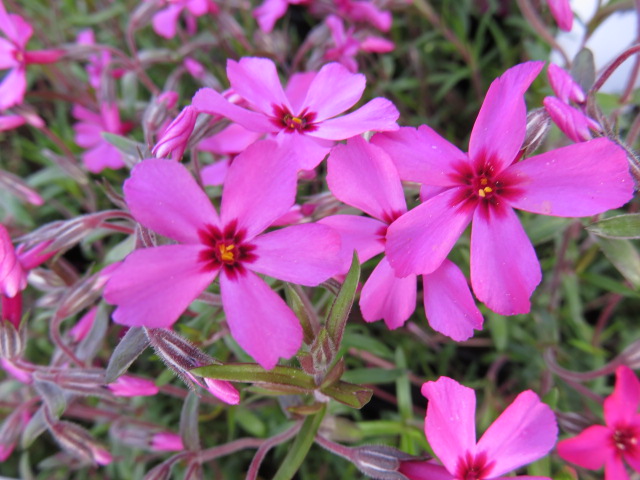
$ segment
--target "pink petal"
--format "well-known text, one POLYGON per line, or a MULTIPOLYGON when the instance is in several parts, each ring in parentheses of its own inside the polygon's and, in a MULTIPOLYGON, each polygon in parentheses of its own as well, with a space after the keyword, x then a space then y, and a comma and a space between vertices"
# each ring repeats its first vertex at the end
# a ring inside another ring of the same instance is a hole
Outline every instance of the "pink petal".
POLYGON ((23 269, 17 257, 8 232, 4 226, 0 223, 0 292, 10 298, 15 296, 22 290, 26 288, 27 284, 26 274, 23 269))
POLYGON ((604 400, 604 415, 607 425, 614 428, 619 425, 629 425, 637 414, 638 408, 640 404, 640 382, 633 371, 624 364, 616 369, 616 381, 613 393, 604 400))
POLYGON ((141 162, 134 168, 129 179, 125 183, 123 188, 125 199, 134 218, 148 228, 162 235, 184 243, 199 244, 201 242, 198 232, 207 225, 218 226, 220 222, 217 214, 208 198, 185 167, 181 164, 171 160, 161 159, 149 159, 141 162))
POLYGON ((115 396, 124 397, 147 396, 152 396, 157 394, 160 391, 153 380, 127 375, 122 375, 114 382, 106 386, 115 396))
POLYGON ((538 396, 531 391, 525 391, 518 395, 511 405, 500 415, 486 431, 477 444, 476 455, 486 453, 488 462, 493 462, 487 475, 488 478, 497 477, 542 458, 554 447, 558 434, 558 430, 554 414, 549 406, 541 402, 538 396))
POLYGON ((576 436, 571 438, 560 441, 557 446, 558 455, 564 460, 575 464, 585 468, 595 470, 601 468, 605 463, 608 457, 613 455, 613 449, 611 445, 611 437, 613 433, 609 428, 599 425, 595 425, 586 429, 576 436))
POLYGON ((231 60, 227 60, 227 74, 233 90, 260 111, 269 116, 273 115, 275 106, 280 107, 284 106, 291 111, 289 103, 282 86, 274 62, 267 58, 245 57, 238 62, 231 60))
POLYGON ((288 211, 295 201, 297 178, 290 152, 281 148, 273 141, 265 140, 251 145, 244 152, 237 156, 228 171, 223 191, 221 209, 222 224, 227 225, 232 221, 236 220, 240 229, 246 230, 247 238, 251 238, 261 232, 279 217, 288 211))
POLYGON ((629 480, 630 478, 626 468, 621 458, 618 456, 610 455, 605 464, 605 480, 629 480))
POLYGON ((0 131, 6 131, 14 129, 25 124, 27 120, 23 117, 18 115, 10 115, 4 116, 0 115, 0 131))
POLYGON ((530 312, 529 297, 541 280, 541 272, 539 263, 532 245, 515 213, 511 208, 504 206, 499 210, 497 206, 487 212, 482 208, 477 208, 473 221, 471 239, 471 281, 476 297, 494 311, 503 315, 512 315, 530 312))
POLYGON ((211 165, 202 168, 201 172, 201 177, 203 185, 207 186, 211 185, 214 186, 223 185, 230 165, 230 161, 225 159, 217 162, 211 165))
POLYGON ((455 203, 456 199, 459 195, 459 188, 451 188, 404 214, 390 225, 387 234, 386 254, 397 275, 402 277, 411 274, 426 274, 431 273, 439 267, 471 220, 473 213, 474 207, 455 203))
POLYGON ((91 148, 104 141, 100 133, 105 130, 104 129, 101 124, 97 124, 81 122, 74 125, 73 128, 75 133, 74 138, 77 145, 84 148, 91 148))
POLYGON ((381 37, 373 36, 368 36, 364 38, 360 44, 360 48, 365 52, 386 53, 393 51, 395 48, 395 44, 391 41, 381 37))
POLYGON ((461 385, 451 378, 441 377, 435 382, 427 382, 422 386, 421 393, 429 400, 425 423, 425 431, 428 442, 433 449, 436 455, 449 472, 455 472, 459 458, 464 456, 467 452, 475 453, 475 413, 476 405, 475 392, 470 388, 461 385))
POLYGON ((9 14, 10 19, 14 26, 15 34, 13 35, 7 35, 9 39, 15 42, 20 49, 24 50, 26 45, 33 34, 33 27, 22 17, 16 14, 9 14))
POLYGON ((106 168, 119 169, 125 166, 125 165, 122 159, 122 155, 118 149, 103 139, 97 146, 82 154, 82 160, 88 170, 93 173, 98 173, 106 168))
POLYGON ((399 116, 399 112, 392 102, 384 98, 377 97, 355 111, 349 114, 323 121, 319 126, 317 130, 308 132, 310 136, 332 140, 338 140, 347 139, 363 133, 367 131, 394 131, 398 129, 397 120, 399 116))
POLYGON ((322 162, 329 152, 335 142, 312 137, 306 134, 295 132, 282 131, 277 135, 276 139, 280 146, 292 153, 293 164, 299 170, 312 170, 322 162))
POLYGON ((305 99, 309 90, 311 84, 317 73, 318 72, 304 72, 302 73, 298 73, 291 75, 285 89, 285 93, 294 112, 300 112, 303 108, 305 99))
POLYGON ((339 63, 330 63, 323 66, 317 74, 309 87, 307 96, 303 104, 316 114, 315 122, 321 122, 344 112, 356 104, 364 92, 366 80, 364 75, 352 73, 339 63))
POLYGON ((565 31, 571 31, 573 22, 573 12, 572 12, 569 0, 547 0, 548 5, 551 11, 552 15, 560 28, 565 31))
POLYGON ((200 112, 212 115, 221 115, 239 124, 252 131, 265 133, 270 132, 276 132, 280 129, 272 123, 266 115, 247 110, 231 103, 216 91, 210 88, 201 88, 195 95, 192 100, 192 105, 200 112))
POLYGON ((227 404, 236 405, 240 403, 240 395, 236 388, 229 382, 207 378, 204 378, 204 388, 210 393, 227 404))
POLYGON ((547 71, 549 82, 555 94, 561 101, 566 102, 572 100, 578 103, 583 103, 586 99, 584 92, 580 86, 573 78, 570 74, 560 67, 554 64, 550 64, 547 71))
POLYGON ((523 95, 544 66, 544 62, 525 62, 509 69, 492 83, 487 93, 473 128, 469 145, 469 156, 475 163, 481 163, 485 160, 489 161, 496 169, 496 175, 514 161, 524 141, 526 124, 526 108, 523 95))
POLYGON ((10 70, 8 74, 4 78, 0 86, 0 111, 22 103, 26 89, 26 75, 23 65, 10 70))
POLYGON ((348 0, 340 2, 343 6, 347 7, 344 13, 346 17, 356 22, 360 21, 369 23, 379 30, 387 32, 391 28, 392 18, 390 12, 382 11, 370 1, 359 1, 348 0))
POLYGON ((302 343, 302 329, 297 318, 281 297, 271 290, 264 281, 251 272, 247 271, 231 280, 223 273, 220 278, 220 284, 223 306, 232 336, 246 352, 250 355, 265 369, 272 369, 277 363, 279 358, 289 358, 296 354, 302 343))
POLYGON ((16 28, 13 21, 11 17, 16 17, 13 15, 9 15, 6 10, 4 6, 3 1, 0 1, 0 30, 11 40, 15 41, 17 37, 16 28))
POLYGON ((629 173, 627 158, 624 150, 606 138, 598 138, 587 142, 574 144, 533 157, 518 163, 508 169, 522 180, 518 187, 524 191, 520 196, 509 201, 512 206, 531 212, 557 216, 577 217, 594 215, 612 209, 620 207, 629 201, 633 197, 634 183, 629 173))
POLYGON ((370 322, 383 319, 388 328, 393 329, 402 326, 415 310, 416 306, 417 276, 412 275, 402 278, 397 277, 385 257, 383 257, 365 283, 362 289, 359 303, 364 320, 370 322))
POLYGON ((56 62, 65 54, 65 50, 32 50, 24 52, 24 60, 26 64, 47 64, 56 62))
POLYGON ((252 242, 256 247, 254 253, 258 258, 247 267, 252 270, 274 278, 302 285, 315 286, 340 272, 342 265, 340 254, 341 243, 339 234, 328 226, 319 224, 301 224, 274 231, 254 238, 252 242))
POLYGON ((210 4, 209 0, 189 0, 186 4, 187 8, 192 15, 197 16, 201 16, 206 14, 209 10, 209 6, 210 4))
POLYGON ((160 11, 153 16, 152 21, 153 28, 156 33, 164 38, 171 39, 176 35, 178 19, 179 16, 184 7, 179 5, 169 5, 168 7, 160 11))
POLYGON ((456 170, 452 167, 458 163, 468 163, 467 155, 427 126, 423 125, 417 129, 410 127, 402 127, 397 131, 377 134, 372 137, 371 143, 384 149, 390 156, 403 180, 438 186, 452 186, 459 183, 452 176, 456 175, 456 170))
POLYGON ((332 149, 328 162, 327 182, 330 190, 340 201, 357 208, 376 218, 390 222, 406 211, 406 205, 402 185, 396 169, 388 155, 380 148, 368 143, 361 137, 353 137, 344 145, 339 145, 332 149))
POLYGON ((238 124, 232 124, 216 134, 205 139, 198 144, 198 149, 220 154, 237 154, 242 152, 249 146, 259 140, 264 134, 251 131, 238 124))
POLYGON ((73 117, 77 119, 85 122, 91 124, 102 125, 102 118, 99 114, 92 111, 78 104, 74 104, 72 108, 72 113, 73 117))
POLYGON ((16 60, 15 55, 16 48, 14 44, 5 39, 0 38, 0 70, 16 67, 20 63, 16 60))
POLYGON ((398 471, 411 480, 455 480, 453 476, 442 466, 436 464, 431 461, 402 461, 398 471))
POLYGON ((475 303, 468 286, 466 278, 457 266, 448 260, 445 260, 440 267, 430 274, 423 276, 424 292, 424 303, 425 313, 430 326, 436 331, 448 336, 456 341, 463 341, 473 336, 474 330, 482 330, 483 318, 475 303))
POLYGON ((384 235, 387 228, 386 224, 377 220, 363 216, 347 215, 336 215, 322 218, 318 223, 327 225, 334 229, 340 234, 342 247, 342 255, 344 263, 340 273, 346 273, 352 261, 353 251, 357 250, 359 261, 363 263, 383 251, 385 242, 384 235))
POLYGON ((265 0, 260 6, 253 11, 253 15, 256 19, 261 30, 266 33, 270 33, 272 31, 276 21, 283 16, 287 9, 289 4, 286 0, 265 0))
POLYGON ((173 324, 193 301, 215 278, 217 272, 204 268, 199 256, 204 248, 198 245, 168 245, 133 251, 111 275, 104 290, 104 297, 107 302, 118 306, 112 316, 116 323, 131 326, 143 326, 151 328, 168 328, 173 324))
POLYGON ((574 142, 583 142, 591 139, 592 135, 590 130, 601 131, 602 129, 596 122, 588 117, 581 111, 563 102, 555 97, 546 97, 543 101, 544 106, 552 120, 565 135, 574 142))

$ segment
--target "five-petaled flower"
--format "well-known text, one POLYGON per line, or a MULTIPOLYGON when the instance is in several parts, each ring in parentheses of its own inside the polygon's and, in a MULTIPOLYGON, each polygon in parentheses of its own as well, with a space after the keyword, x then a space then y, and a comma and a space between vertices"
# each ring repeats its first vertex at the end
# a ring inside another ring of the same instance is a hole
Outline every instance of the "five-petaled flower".
POLYGON ((314 224, 297 225, 262 234, 276 219, 288 211, 295 201, 296 171, 283 169, 282 152, 273 141, 263 141, 253 145, 236 158, 228 173, 223 191, 219 216, 207 197, 183 165, 165 159, 148 159, 136 166, 124 187, 125 199, 135 219, 146 227, 180 243, 133 251, 113 274, 105 290, 105 300, 118 306, 113 315, 115 321, 124 325, 158 328, 171 326, 189 305, 215 278, 219 278, 222 302, 232 336, 263 368, 272 369, 280 357, 290 357, 298 351, 302 341, 302 329, 295 315, 282 299, 255 272, 293 283, 315 286, 339 272, 340 237, 329 226, 314 224))
POLYGON ((535 213, 564 217, 590 216, 621 206, 631 199, 634 188, 624 150, 604 137, 554 150, 520 161, 526 126, 526 112, 524 93, 543 67, 543 62, 529 62, 512 67, 491 84, 471 134, 467 155, 426 126, 416 129, 405 127, 396 132, 376 134, 371 141, 386 150, 396 164, 402 179, 423 183, 425 202, 395 220, 388 229, 386 251, 389 262, 399 276, 431 273, 437 269, 471 221, 471 283, 476 297, 497 313, 509 315, 530 311, 529 297, 542 278, 540 268, 533 246, 512 208, 516 208, 535 213))
MULTIPOLYGON (((447 377, 441 377, 436 381, 423 384, 421 393, 429 400, 425 422, 425 433, 429 443, 443 467, 430 462, 404 462, 400 470, 411 480, 486 480, 503 478, 505 474, 545 456, 554 447, 557 437, 557 424, 552 410, 531 390, 522 392, 493 423, 476 444, 475 416, 476 402, 474 391, 447 377)), ((514 477, 543 480, 548 477, 514 477)))
POLYGON ((640 382, 632 370, 626 366, 619 366, 616 371, 616 381, 613 393, 604 400, 604 417, 606 425, 594 425, 586 429, 575 437, 560 441, 558 445, 558 453, 563 459, 588 469, 595 470, 605 467, 605 480, 628 480, 629 476, 625 468, 623 460, 627 462, 634 470, 640 472, 640 415, 637 410, 640 405, 640 382))

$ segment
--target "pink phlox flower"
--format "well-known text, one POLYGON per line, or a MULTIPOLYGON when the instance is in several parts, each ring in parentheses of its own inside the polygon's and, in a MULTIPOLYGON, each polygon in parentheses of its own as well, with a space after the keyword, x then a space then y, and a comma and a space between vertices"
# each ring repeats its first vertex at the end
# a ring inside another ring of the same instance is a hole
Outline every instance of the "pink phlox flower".
POLYGON ((82 160, 88 170, 93 173, 98 173, 106 168, 117 169, 125 166, 121 152, 101 136, 102 132, 124 135, 131 130, 132 125, 121 121, 117 104, 113 103, 101 103, 99 114, 91 111, 80 105, 74 104, 71 114, 79 121, 73 127, 75 134, 74 139, 78 145, 88 150, 82 154, 82 160))
POLYGON ((166 7, 157 12, 152 19, 152 25, 155 32, 162 37, 169 39, 174 37, 177 32, 177 27, 180 15, 185 10, 191 15, 186 17, 189 34, 195 34, 195 23, 192 17, 199 17, 208 14, 216 14, 219 10, 218 6, 211 0, 164 0, 163 3, 166 7))
POLYGON ((556 96, 546 96, 543 102, 546 110, 556 125, 574 142, 588 141, 592 138, 591 130, 602 133, 602 127, 585 113, 586 105, 586 97, 582 89, 565 70, 554 64, 550 64, 547 72, 550 84, 556 96), (570 102, 576 104, 578 108, 571 106, 570 102))
POLYGON ((0 111, 22 103, 26 90, 26 67, 30 64, 44 64, 56 62, 64 53, 60 50, 44 50, 32 51, 26 50, 26 46, 33 33, 33 28, 26 20, 16 14, 8 14, 2 1, 0 0, 0 30, 7 38, 0 38, 0 69, 11 69, 0 85, 0 111))
MULTIPOLYGON (((90 85, 97 91, 101 88, 102 80, 105 73, 116 79, 121 77, 125 71, 121 69, 109 69, 111 61, 111 55, 108 50, 104 49, 99 52, 88 56, 88 62, 86 69, 90 85)), ((76 38, 76 42, 81 45, 87 45, 92 46, 96 45, 94 32, 90 29, 85 29, 78 33, 76 38)))
POLYGON ((169 160, 155 159, 146 160, 137 165, 124 186, 124 196, 134 218, 144 226, 179 243, 133 251, 113 274, 105 289, 105 300, 118 306, 113 315, 114 321, 125 325, 161 328, 171 326, 195 298, 218 277, 223 306, 232 336, 263 368, 272 369, 280 357, 288 358, 296 353, 302 343, 302 329, 295 315, 282 299, 256 273, 299 284, 314 286, 339 272, 340 236, 327 226, 315 224, 296 225, 267 233, 263 233, 276 219, 288 211, 295 201, 296 175, 286 152, 273 141, 261 141, 251 146, 236 158, 227 175, 222 195, 220 215, 183 165, 169 160))
POLYGON ((124 397, 143 396, 151 396, 156 395, 159 391, 159 389, 152 380, 128 375, 122 375, 114 382, 105 386, 116 396, 124 397))
MULTIPOLYGON (((385 251, 387 226, 407 211, 402 185, 395 166, 387 154, 377 146, 369 144, 361 137, 354 137, 345 144, 333 148, 328 160, 327 183, 332 193, 343 202, 365 212, 373 218, 350 215, 337 215, 324 218, 320 222, 336 229, 341 234, 346 263, 343 267, 344 272, 348 270, 353 250, 357 250, 361 263, 385 251)), ((452 262, 446 261, 436 271, 423 276, 424 292, 424 306, 428 321, 434 329, 459 341, 464 340, 473 335, 473 330, 482 328, 483 319, 472 297, 464 275, 452 262)), ((417 275, 411 274, 401 278, 396 276, 384 255, 363 286, 360 297, 360 306, 364 320, 370 322, 383 319, 389 328, 394 329, 402 326, 415 310, 416 304, 417 275)))
POLYGON ((570 0, 547 0, 547 3, 554 18, 560 29, 567 31, 571 31, 574 17, 571 9, 570 0))
POLYGON ((351 73, 343 66, 337 63, 326 64, 316 73, 297 74, 292 76, 285 91, 280 82, 274 63, 270 59, 247 57, 237 62, 229 60, 227 64, 227 72, 232 89, 250 105, 251 110, 244 109, 227 101, 224 97, 212 89, 204 88, 198 91, 191 102, 200 112, 222 115, 252 131, 273 134, 281 145, 296 153, 298 169, 311 170, 320 163, 334 143, 369 131, 397 131, 398 110, 389 100, 378 97, 351 113, 339 116, 358 102, 364 91, 366 81, 364 75, 351 73))
POLYGON ((222 185, 235 156, 243 151, 264 136, 262 133, 252 131, 245 128, 240 125, 232 123, 228 126, 218 133, 199 142, 197 146, 198 150, 206 151, 224 158, 201 169, 201 174, 203 185, 222 185))
POLYGON ((340 15, 351 22, 360 22, 367 23, 384 32, 390 31, 392 22, 392 17, 390 12, 384 11, 377 7, 373 1, 369 0, 334 0, 335 5, 340 15))
POLYGON ((272 31, 277 20, 283 17, 289 5, 307 5, 311 4, 313 0, 265 0, 260 6, 253 10, 253 15, 262 31, 269 34, 272 31))
POLYGON ((334 15, 330 15, 326 18, 325 22, 331 33, 332 39, 335 46, 327 49, 324 55, 324 60, 329 61, 336 61, 340 63, 353 73, 357 72, 358 66, 355 57, 360 51, 382 53, 386 53, 392 51, 395 47, 394 43, 381 37, 356 35, 354 25, 345 30, 344 25, 341 19, 334 15))
POLYGON ((604 137, 554 150, 520 161, 526 126, 526 112, 524 93, 544 65, 540 62, 529 62, 511 68, 491 84, 471 134, 468 153, 464 153, 424 125, 418 129, 404 128, 394 133, 376 134, 371 141, 387 151, 396 165, 403 180, 419 182, 432 189, 432 196, 394 222, 388 229, 386 253, 392 267, 399 276, 431 273, 438 268, 471 221, 471 283, 476 297, 497 313, 508 315, 529 312, 529 298, 541 279, 541 270, 533 247, 513 208, 540 214, 567 217, 591 216, 624 205, 633 196, 633 182, 630 176, 625 151, 604 137))
POLYGON ((157 451, 175 451, 177 452, 182 451, 185 449, 180 435, 170 432, 159 432, 154 434, 151 440, 150 445, 150 449, 157 451))
MULTIPOLYGON (((430 445, 444 468, 429 462, 411 462, 403 465, 403 473, 412 480, 486 480, 503 478, 505 474, 544 457, 555 445, 558 432, 555 416, 549 406, 541 402, 538 396, 530 390, 520 393, 493 423, 476 444, 475 414, 476 406, 475 392, 447 377, 441 377, 436 381, 423 384, 422 393, 428 400, 425 424, 425 434, 430 445)), ((517 476, 512 478, 548 480, 548 477, 517 476)))
POLYGON ((640 382, 632 370, 628 367, 623 365, 616 368, 616 381, 613 393, 604 400, 604 413, 605 425, 596 425, 589 427, 575 437, 563 440, 558 443, 558 454, 565 460, 587 469, 594 470, 605 468, 605 480, 628 480, 629 476, 624 465, 625 461, 635 472, 640 472, 640 415, 637 410, 640 405, 640 382))
POLYGON ((26 288, 28 272, 46 261, 53 256, 56 252, 44 252, 51 242, 41 243, 27 250, 22 244, 15 249, 8 232, 4 225, 0 224, 0 298, 2 302, 2 308, 1 319, 10 321, 17 329, 20 325, 22 305, 21 298, 21 292, 26 288))

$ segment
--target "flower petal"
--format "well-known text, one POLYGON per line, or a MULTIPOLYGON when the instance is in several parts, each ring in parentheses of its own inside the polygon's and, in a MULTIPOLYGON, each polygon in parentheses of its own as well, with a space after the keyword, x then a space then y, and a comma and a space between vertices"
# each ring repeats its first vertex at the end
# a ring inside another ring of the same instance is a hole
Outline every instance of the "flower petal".
POLYGON ((178 19, 179 16, 184 7, 179 5, 169 5, 168 7, 155 14, 152 19, 152 25, 155 32, 162 37, 169 39, 173 38, 176 34, 178 19))
POLYGON ((385 257, 383 257, 373 271, 362 288, 360 299, 360 308, 365 321, 370 322, 383 319, 388 328, 393 329, 402 326, 415 310, 416 306, 417 276, 413 274, 403 278, 397 277, 385 257))
POLYGON ((411 274, 426 274, 431 273, 439 267, 471 220, 473 214, 474 206, 454 203, 459 195, 459 188, 451 188, 404 214, 390 225, 387 232, 386 254, 397 275, 402 277, 411 274))
POLYGON ((298 170, 312 170, 322 162, 331 149, 335 142, 312 137, 306 134, 295 132, 281 131, 276 138, 279 145, 283 148, 291 152, 294 163, 298 170))
POLYGON ((509 206, 497 207, 487 210, 481 207, 476 210, 473 221, 471 239, 471 281, 476 297, 494 311, 503 315, 512 315, 530 312, 529 297, 541 280, 541 269, 532 245, 514 211, 509 206))
POLYGON ((265 369, 272 369, 277 363, 279 358, 289 358, 297 352, 302 343, 302 329, 297 318, 281 297, 271 290, 264 281, 248 270, 230 280, 224 273, 220 276, 220 284, 223 306, 232 336, 246 352, 250 355, 265 369))
POLYGON ((215 278, 217 271, 204 268, 199 258, 204 247, 197 245, 168 245, 133 251, 112 273, 105 287, 104 296, 106 301, 117 306, 112 319, 117 323, 130 326, 143 326, 151 328, 166 328, 171 326, 192 302, 215 278))
POLYGON ((285 93, 294 112, 300 112, 303 108, 305 99, 309 90, 311 84, 318 72, 304 72, 302 73, 298 73, 291 75, 285 89, 285 93))
POLYGON ((312 112, 316 113, 315 121, 320 122, 338 115, 344 112, 356 104, 363 94, 366 84, 366 80, 364 74, 354 74, 338 63, 330 63, 323 66, 317 74, 309 87, 307 95, 303 105, 312 112))
POLYGON ((106 141, 102 140, 94 147, 82 154, 82 160, 88 170, 93 173, 97 173, 100 172, 106 168, 117 169, 124 167, 125 165, 122 159, 122 155, 117 148, 106 141))
POLYGON ((308 132, 307 134, 315 137, 332 140, 341 140, 350 138, 368 131, 394 131, 398 129, 397 120, 399 116, 399 112, 392 102, 384 98, 377 97, 353 112, 339 117, 326 120, 319 124, 317 130, 308 132))
POLYGON ((264 230, 276 219, 287 212, 294 203, 295 199, 297 180, 296 170, 289 150, 280 147, 273 141, 265 140, 253 144, 235 158, 227 173, 223 190, 221 208, 222 224, 227 225, 235 220, 239 228, 245 230, 248 238, 253 237, 264 230))
POLYGON ((544 66, 544 62, 525 62, 509 69, 492 83, 487 93, 471 134, 469 146, 469 157, 475 162, 482 162, 489 161, 496 169, 496 174, 512 163, 516 157, 524 141, 526 125, 526 108, 523 95, 544 66))
POLYGON ((283 16, 287 9, 289 4, 286 0, 265 0, 262 4, 253 11, 253 15, 256 19, 262 31, 269 34, 272 31, 276 21, 283 16))
POLYGON ((346 145, 339 145, 332 149, 328 162, 327 182, 331 191, 338 199, 347 204, 356 207, 374 217, 389 223, 406 211, 404 193, 398 173, 390 158, 382 149, 368 143, 361 137, 354 137, 349 139, 346 145))
POLYGON ((596 470, 602 467, 609 456, 613 456, 614 452, 610 442, 613 431, 606 427, 601 425, 595 425, 586 429, 576 436, 571 438, 560 441, 557 446, 558 455, 564 460, 588 469, 596 470))
POLYGON ((374 135, 371 140, 372 144, 379 146, 387 152, 396 166, 402 180, 418 182, 426 185, 443 186, 452 186, 458 184, 452 177, 457 172, 452 168, 454 164, 468 162, 468 156, 427 126, 423 125, 417 129, 410 127, 402 127, 394 132, 387 132, 374 135))
POLYGON ((398 471, 411 480, 454 480, 454 478, 443 466, 435 464, 430 461, 402 461, 398 471))
POLYGON ((234 91, 267 116, 272 116, 274 112, 274 106, 285 107, 291 111, 291 107, 282 87, 274 62, 268 58, 244 57, 238 62, 231 60, 227 60, 227 74, 231 85, 234 91))
POLYGON ((201 242, 198 232, 207 225, 220 226, 218 216, 209 199, 183 165, 172 160, 164 159, 149 159, 141 162, 134 168, 129 179, 125 183, 123 188, 125 199, 134 218, 148 228, 162 235, 183 243, 199 244, 201 242))
POLYGON ((423 276, 424 292, 424 303, 425 313, 430 326, 436 331, 448 336, 456 341, 463 341, 473 336, 475 330, 482 330, 483 318, 475 303, 468 286, 466 278, 457 266, 448 260, 444 260, 440 267, 430 274, 423 276))
POLYGON ((616 381, 613 393, 604 400, 604 415, 607 425, 614 428, 618 425, 629 425, 637 414, 638 408, 640 404, 640 382, 633 371, 624 364, 616 369, 616 381))
POLYGON ((597 122, 588 117, 581 111, 561 101, 555 97, 546 97, 543 102, 545 108, 552 120, 558 127, 568 138, 577 143, 586 141, 592 139, 591 129, 595 131, 603 131, 597 122))
POLYGON ((547 3, 556 22, 561 29, 568 32, 571 31, 573 23, 573 13, 571 9, 570 2, 569 0, 547 0, 547 3))
POLYGON ((252 242, 256 247, 254 252, 257 259, 247 267, 255 271, 274 278, 307 286, 315 286, 340 272, 343 264, 340 254, 341 248, 340 234, 328 226, 319 224, 301 224, 274 231, 254 238, 252 242))
POLYGON ((18 66, 18 67, 11 69, 5 77, 0 85, 0 111, 22 103, 26 89, 26 74, 23 66, 18 66))
POLYGON ((545 456, 554 446, 557 440, 558 430, 554 414, 549 406, 541 402, 538 396, 533 391, 526 391, 519 394, 513 402, 493 423, 478 442, 476 450, 476 455, 486 454, 490 470, 487 474, 488 478, 498 477, 545 456))
POLYGON ((9 297, 14 297, 17 293, 26 288, 27 284, 26 274, 21 265, 16 254, 8 232, 4 226, 0 223, 0 293, 9 297))
POLYGON ((633 197, 634 183, 629 173, 627 158, 624 150, 606 138, 598 138, 590 141, 571 145, 530 158, 510 167, 509 171, 518 176, 521 182, 517 187, 524 191, 519 197, 509 200, 512 206, 531 212, 558 216, 577 217, 594 215, 610 209, 618 208, 628 202, 633 197))
POLYGON ((474 390, 464 386, 449 377, 440 377, 437 381, 427 382, 422 386, 421 393, 429 400, 425 423, 425 431, 428 442, 433 449, 436 455, 449 472, 455 472, 459 458, 464 456, 468 453, 474 453, 476 437, 475 430, 475 418, 476 400, 474 390))

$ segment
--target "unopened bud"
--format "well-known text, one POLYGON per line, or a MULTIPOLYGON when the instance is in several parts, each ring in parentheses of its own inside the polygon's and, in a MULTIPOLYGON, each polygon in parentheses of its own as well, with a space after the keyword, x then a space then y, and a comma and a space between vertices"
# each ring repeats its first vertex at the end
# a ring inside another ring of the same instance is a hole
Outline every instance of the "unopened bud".
POLYGON ((112 458, 108 451, 98 444, 88 431, 76 424, 65 421, 60 421, 50 426, 50 432, 63 449, 72 455, 88 463, 96 463, 100 465, 105 465, 111 462, 112 458))
POLYGON ((403 480, 407 478, 403 474, 399 472, 401 461, 413 458, 411 455, 391 447, 383 445, 368 445, 360 447, 354 449, 354 453, 352 460, 355 466, 363 473, 373 478, 381 480, 403 480))
POLYGON ((180 456, 175 456, 158 465, 151 470, 144 476, 143 480, 169 480, 171 477, 171 472, 174 464, 179 460, 180 460, 180 456))
POLYGON ((5 358, 0 358, 0 366, 9 374, 22 383, 27 384, 33 383, 32 370, 29 370, 5 358))
POLYGON ((184 108, 178 116, 167 127, 160 137, 152 152, 157 158, 166 158, 170 157, 176 160, 181 159, 187 146, 190 137, 194 130, 198 113, 192 105, 184 108))
POLYGON ((22 179, 10 173, 0 169, 0 185, 4 191, 6 191, 24 201, 37 206, 43 205, 44 201, 40 195, 31 187, 25 183, 22 179))
POLYGON ((163 93, 150 103, 143 115, 143 124, 146 131, 154 132, 167 120, 169 112, 176 104, 178 99, 178 94, 173 91, 168 91, 163 93))
MULTIPOLYGON (((20 357, 24 349, 25 342, 24 333, 22 329, 16 327, 12 321, 4 321, 0 320, 0 358, 11 360, 20 357)), ((3 318, 4 314, 5 303, 3 300, 3 318)))
POLYGON ((105 386, 116 396, 124 397, 143 396, 152 396, 158 393, 159 389, 152 380, 126 375, 122 375, 114 382, 105 386))
POLYGON ((18 408, 8 415, 0 428, 0 462, 4 462, 10 455, 14 449, 20 436, 30 419, 30 415, 27 409, 18 408))
POLYGON ((177 451, 175 452, 183 451, 185 448, 183 444, 181 436, 177 434, 169 432, 160 432, 153 435, 150 444, 150 448, 155 451, 177 451))
POLYGON ((584 92, 578 83, 573 78, 570 74, 560 67, 554 64, 550 64, 547 73, 550 84, 556 96, 561 100, 566 103, 571 100, 577 103, 584 103, 586 99, 584 92))
POLYGON ((602 127, 594 120, 587 116, 581 111, 561 101, 555 97, 546 97, 543 101, 544 106, 553 121, 564 134, 574 142, 581 142, 590 140, 592 137, 591 130, 598 132, 602 132, 602 127))
POLYGON ((77 343, 84 339, 91 329, 93 325, 97 312, 97 307, 93 307, 83 316, 69 332, 69 336, 77 343))
POLYGON ((70 288, 66 295, 62 299, 56 315, 61 320, 77 313, 93 305, 98 298, 100 298, 102 290, 108 279, 111 273, 118 264, 114 264, 106 267, 101 271, 82 280, 70 288))
POLYGON ((545 139, 551 127, 551 120, 549 115, 544 108, 539 108, 528 113, 526 123, 526 130, 525 139, 521 150, 523 151, 526 157, 535 151, 545 139))

